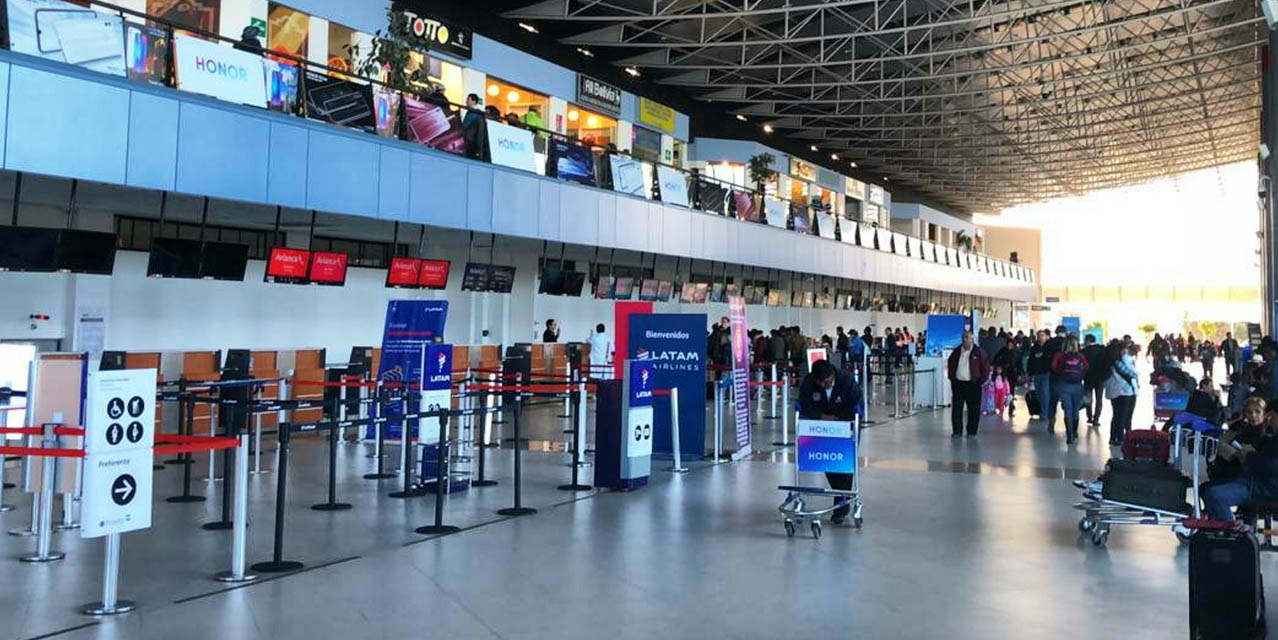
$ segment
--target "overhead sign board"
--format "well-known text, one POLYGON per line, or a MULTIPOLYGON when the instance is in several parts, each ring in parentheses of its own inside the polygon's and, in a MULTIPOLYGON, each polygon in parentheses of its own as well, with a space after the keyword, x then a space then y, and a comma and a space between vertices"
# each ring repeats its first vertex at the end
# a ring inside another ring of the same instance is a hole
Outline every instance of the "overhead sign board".
POLYGON ((795 157, 790 157, 790 176, 798 178, 808 181, 816 181, 817 175, 817 170, 816 166, 812 164, 795 157))
POLYGON ((157 373, 155 369, 97 371, 89 376, 85 419, 86 441, 83 473, 81 538, 91 538, 151 527, 152 474, 157 373))
POLYGON ((638 119, 640 123, 648 125, 670 134, 674 134, 676 129, 676 112, 670 107, 645 98, 640 97, 638 119))
POLYGON ((473 31, 456 23, 445 21, 432 17, 419 15, 409 11, 403 11, 408 23, 408 29, 412 42, 420 46, 424 46, 430 50, 469 60, 473 54, 473 31))
POLYGON ((577 100, 580 104, 598 109, 604 112, 618 117, 621 112, 622 92, 618 87, 583 74, 578 74, 577 100))

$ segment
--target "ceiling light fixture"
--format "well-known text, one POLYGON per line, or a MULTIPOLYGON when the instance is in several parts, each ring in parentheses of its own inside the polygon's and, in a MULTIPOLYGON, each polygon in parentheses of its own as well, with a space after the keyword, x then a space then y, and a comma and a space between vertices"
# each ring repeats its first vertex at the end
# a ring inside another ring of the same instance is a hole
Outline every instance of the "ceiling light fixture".
POLYGON ((625 67, 625 72, 633 77, 639 77, 640 73, 637 68, 633 67, 634 66, 625 67))
POLYGON ((830 155, 831 159, 836 161, 839 160, 839 156, 837 154, 833 154, 833 153, 830 155))
POLYGON ((743 122, 747 120, 745 116, 741 114, 736 114, 736 119, 743 122))
POLYGON ((818 148, 814 145, 810 145, 810 150, 814 152, 818 151, 818 148))
POLYGON ((587 57, 593 57, 594 55, 592 52, 584 48, 579 47, 575 50, 580 54, 587 57))
POLYGON ((540 32, 535 26, 525 22, 519 22, 518 25, 521 28, 530 33, 537 34, 540 32))
POLYGON ((852 168, 856 168, 858 166, 856 162, 854 161, 850 161, 850 163, 849 163, 852 168))
POLYGON ((763 125, 763 131, 766 133, 771 133, 775 130, 774 129, 771 125, 767 124, 763 125))

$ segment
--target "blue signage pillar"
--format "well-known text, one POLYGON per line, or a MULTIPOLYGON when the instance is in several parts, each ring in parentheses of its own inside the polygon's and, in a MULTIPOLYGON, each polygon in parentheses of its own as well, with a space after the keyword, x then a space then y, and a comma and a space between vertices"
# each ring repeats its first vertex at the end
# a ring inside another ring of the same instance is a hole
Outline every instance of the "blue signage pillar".
MULTIPOLYGON (((682 456, 704 457, 706 453, 706 338, 707 316, 703 314, 651 314, 631 316, 629 329, 628 359, 651 361, 655 381, 653 389, 679 388, 680 446, 682 456)), ((653 452, 659 454, 673 454, 669 396, 658 396, 653 399, 654 425, 653 452)))
MULTIPOLYGON (((449 302, 441 300, 393 300, 388 302, 378 373, 378 380, 391 387, 423 382, 432 368, 426 361, 426 349, 443 336, 449 302)), ((384 405, 387 418, 404 415, 404 402, 398 401, 384 405)), ((388 438, 399 439, 402 426, 400 420, 386 422, 386 434, 388 438)), ((374 427, 369 427, 366 432, 367 437, 374 438, 374 427)), ((451 362, 451 348, 447 357, 451 362)))

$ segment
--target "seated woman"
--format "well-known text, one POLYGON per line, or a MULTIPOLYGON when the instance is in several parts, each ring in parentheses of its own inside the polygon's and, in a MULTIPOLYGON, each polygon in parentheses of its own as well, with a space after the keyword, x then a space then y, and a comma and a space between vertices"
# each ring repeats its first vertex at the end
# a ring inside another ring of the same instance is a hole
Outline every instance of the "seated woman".
POLYGON ((1241 417, 1228 425, 1226 432, 1220 438, 1222 445, 1218 448, 1216 458, 1208 465, 1207 471, 1209 480, 1226 480, 1238 477, 1243 471, 1242 461, 1236 452, 1244 447, 1256 448, 1263 436, 1270 431, 1266 423, 1276 414, 1271 413, 1266 416, 1266 403, 1261 398, 1250 398, 1245 401, 1241 417), (1228 444, 1233 446, 1222 446, 1228 444))
MULTIPOLYGON (((1268 429, 1262 427, 1259 440, 1253 445, 1242 443, 1222 445, 1217 452, 1229 449, 1231 455, 1237 457, 1241 465, 1241 471, 1236 477, 1207 481, 1202 490, 1204 504, 1208 514, 1212 519, 1230 522, 1235 520, 1232 508, 1253 501, 1278 501, 1278 438, 1271 435, 1268 429)), ((1254 403, 1250 400, 1248 407, 1244 407, 1244 415, 1253 410, 1254 403)), ((1243 431, 1254 427, 1251 420, 1243 431)))

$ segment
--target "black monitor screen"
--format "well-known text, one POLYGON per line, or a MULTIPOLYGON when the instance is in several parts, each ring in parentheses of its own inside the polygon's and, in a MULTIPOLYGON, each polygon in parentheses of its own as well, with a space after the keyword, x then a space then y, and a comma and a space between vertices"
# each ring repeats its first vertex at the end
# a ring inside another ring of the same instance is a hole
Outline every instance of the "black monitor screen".
POLYGON ((724 187, 717 183, 706 181, 698 181, 697 187, 698 191, 698 205, 701 210, 722 215, 726 213, 726 203, 727 191, 724 187))
POLYGON ((0 269, 15 271, 56 271, 55 253, 60 230, 29 227, 3 226, 0 230, 0 269))
POLYGON ((307 113, 310 117, 353 128, 365 129, 371 131, 375 129, 376 121, 373 109, 372 91, 370 86, 313 72, 306 72, 306 99, 307 113))
POLYGON ((205 242, 199 277, 219 280, 240 281, 244 279, 248 256, 248 246, 241 244, 214 242, 205 242))
POLYGON ((580 296, 584 286, 586 274, 581 272, 570 271, 564 273, 564 278, 562 290, 562 295, 575 296, 580 296))
POLYGON ((193 278, 198 278, 200 271, 201 245, 200 241, 168 238, 153 238, 147 273, 148 277, 193 278))
POLYGON ((548 175, 561 179, 572 181, 591 186, 596 186, 594 160, 593 152, 588 148, 562 139, 551 139, 549 146, 549 154, 548 175))
POLYGON ((500 293, 510 293, 513 288, 513 283, 515 275, 515 267, 511 266, 506 266, 490 265, 489 270, 488 287, 489 291, 500 293))
POLYGON ((488 290, 489 269, 489 265, 480 263, 467 263, 464 270, 462 286, 463 291, 483 292, 488 290))
POLYGON ((62 230, 55 260, 57 269, 78 273, 112 275, 115 256, 117 239, 114 233, 73 230, 62 230))
POLYGON ((553 268, 547 268, 542 270, 540 278, 538 293, 550 295, 561 295, 565 279, 565 274, 561 269, 553 268))

